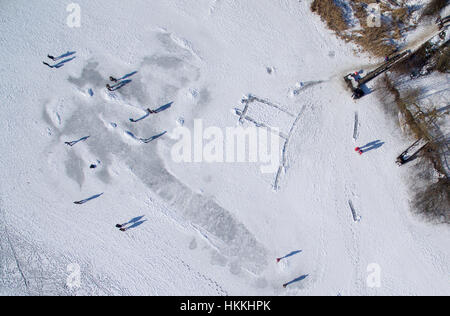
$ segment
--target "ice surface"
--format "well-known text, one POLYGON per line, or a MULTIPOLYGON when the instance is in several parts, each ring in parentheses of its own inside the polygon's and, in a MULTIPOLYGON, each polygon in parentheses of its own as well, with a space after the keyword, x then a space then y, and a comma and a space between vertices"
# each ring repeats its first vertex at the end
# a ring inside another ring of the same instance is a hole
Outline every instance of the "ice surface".
POLYGON ((308 1, 151 1, 135 0, 132 5, 122 1, 78 1, 82 10, 81 29, 66 27, 66 10, 60 1, 52 0, 45 6, 20 0, 2 3, 1 64, 0 73, 5 80, 0 87, 2 106, 0 130, 0 230, 0 294, 103 295, 250 295, 449 294, 449 229, 424 223, 410 214, 407 169, 398 169, 394 159, 408 142, 385 116, 373 94, 355 104, 341 81, 349 71, 374 62, 353 55, 353 47, 337 40, 309 10, 308 1), (275 174, 262 175, 257 164, 174 163, 169 153, 173 141, 166 135, 146 145, 132 137, 148 138, 181 125, 192 129, 194 119, 203 119, 206 125, 222 128, 237 126, 239 118, 232 112, 249 93, 284 107, 285 112, 266 104, 252 105, 248 114, 277 127, 290 136, 282 160, 283 170, 277 193, 273 189, 275 174), (77 58, 56 70, 41 65, 47 54, 60 54, 75 50, 77 58), (355 115, 358 111, 358 146, 380 139, 385 145, 361 157, 353 152, 355 115), (382 288, 367 287, 368 265, 378 263, 382 270, 382 288), (110 77, 127 76, 128 84, 113 93, 104 88, 110 77), (172 107, 135 124, 128 120, 173 101, 172 107), (124 233, 114 227, 144 214, 147 221, 124 233), (81 287, 72 288, 67 285, 73 263, 80 267, 81 287), (81 206, 72 202, 104 191, 104 195, 81 206), (274 258, 296 250, 302 252, 277 265, 274 258), (355 224, 347 201, 351 200, 362 220, 355 224), (87 135, 92 137, 72 147, 63 144, 87 135), (297 279, 286 291, 281 285, 297 279), (88 166, 100 161, 95 171, 88 166))

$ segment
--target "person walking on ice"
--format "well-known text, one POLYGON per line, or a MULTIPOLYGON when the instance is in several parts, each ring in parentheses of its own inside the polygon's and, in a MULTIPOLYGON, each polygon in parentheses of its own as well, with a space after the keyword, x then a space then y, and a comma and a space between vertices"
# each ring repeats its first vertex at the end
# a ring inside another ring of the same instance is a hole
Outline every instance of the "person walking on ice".
POLYGON ((125 227, 128 223, 124 223, 126 224, 118 224, 117 223, 116 228, 119 228, 120 231, 124 232, 128 229, 125 227))
POLYGON ((120 231, 125 232, 130 229, 132 229, 138 227, 146 222, 148 220, 143 220, 144 216, 140 216, 130 220, 129 222, 122 224, 117 224, 115 227, 119 229, 120 231))
POLYGON ((355 150, 357 152, 361 155, 365 154, 364 153, 364 152, 360 147, 356 147, 355 150))

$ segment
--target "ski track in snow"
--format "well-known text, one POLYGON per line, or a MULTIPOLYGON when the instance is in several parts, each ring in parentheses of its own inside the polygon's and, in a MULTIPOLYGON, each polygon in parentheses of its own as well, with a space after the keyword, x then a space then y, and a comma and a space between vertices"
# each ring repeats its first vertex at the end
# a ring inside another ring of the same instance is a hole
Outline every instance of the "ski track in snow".
POLYGON ((29 293, 29 289, 28 282, 24 274, 18 259, 17 254, 12 243, 9 232, 8 231, 6 217, 4 212, 2 208, 2 204, 0 199, 0 210, 2 214, 3 218, 4 234, 8 242, 9 247, 13 255, 16 265, 17 269, 19 272, 23 281, 25 288, 26 292, 29 293))
POLYGON ((282 154, 282 161, 275 179, 274 186, 274 188, 277 192, 280 188, 280 183, 281 177, 283 173, 286 173, 288 166, 287 157, 291 138, 296 129, 299 122, 302 118, 303 114, 307 107, 307 105, 304 105, 299 113, 296 118, 290 129, 289 133, 283 147, 282 154))
POLYGON ((358 136, 359 122, 359 116, 358 112, 355 112, 354 127, 353 138, 355 142, 358 140, 358 136))

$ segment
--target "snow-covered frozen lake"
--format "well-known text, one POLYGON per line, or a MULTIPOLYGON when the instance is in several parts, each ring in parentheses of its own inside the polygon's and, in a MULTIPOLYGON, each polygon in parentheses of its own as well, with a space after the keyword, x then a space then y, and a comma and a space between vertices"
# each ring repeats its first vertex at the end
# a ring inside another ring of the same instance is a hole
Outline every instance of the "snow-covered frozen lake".
POLYGON ((36 1, 1 1, 0 34, 0 97, 2 109, 0 116, 0 295, 450 295, 450 232, 447 227, 429 224, 412 215, 409 208, 408 169, 396 167, 395 158, 409 143, 382 111, 374 94, 355 103, 344 85, 343 76, 361 66, 380 62, 353 53, 354 47, 338 40, 309 9, 310 1, 260 0, 234 1, 212 0, 93 1, 75 0, 81 10, 80 27, 70 27, 66 21, 72 14, 60 0, 36 1), (195 119, 222 130, 240 125, 236 109, 244 111, 243 98, 250 95, 257 99, 248 103, 244 128, 256 125, 279 129, 280 173, 261 173, 259 163, 178 163, 173 160, 174 132, 180 125, 193 130, 195 119), (106 90, 110 75, 119 78, 126 75, 124 86, 114 92, 106 90), (59 68, 47 68, 41 61, 56 64, 46 54, 57 56, 72 51, 59 68), (374 142, 378 145, 360 157, 353 148, 374 142), (114 225, 127 222, 131 228, 122 233, 114 225), (147 108, 161 108, 161 113, 146 115, 147 108), (72 203, 104 193, 84 204, 72 203), (89 136, 72 147, 63 144, 89 136), (162 136, 146 144, 141 139, 162 136), (355 116, 359 124, 354 134, 355 116), (294 280, 286 289, 281 285, 294 280), (275 259, 286 256, 279 264, 275 259))

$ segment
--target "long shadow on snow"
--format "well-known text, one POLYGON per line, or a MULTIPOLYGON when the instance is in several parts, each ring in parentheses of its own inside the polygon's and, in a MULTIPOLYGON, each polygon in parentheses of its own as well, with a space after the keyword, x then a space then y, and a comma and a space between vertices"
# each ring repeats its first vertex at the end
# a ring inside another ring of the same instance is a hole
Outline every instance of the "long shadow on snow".
POLYGON ((111 86, 111 90, 109 91, 116 91, 126 86, 132 82, 132 80, 130 79, 128 80, 121 81, 120 83, 119 83, 115 85, 111 86))
POLYGON ((67 63, 75 59, 77 57, 71 57, 73 58, 66 59, 54 65, 51 65, 45 62, 44 61, 44 65, 46 65, 50 68, 54 68, 58 69, 62 67, 67 63))
POLYGON ((76 51, 69 51, 59 56, 54 58, 54 61, 60 60, 61 59, 66 58, 75 54, 76 54, 76 51))
POLYGON ((171 102, 167 104, 162 106, 154 111, 156 112, 154 113, 159 113, 164 111, 170 108, 172 107, 170 106, 172 106, 174 102, 171 102))
POLYGON ((284 256, 279 258, 281 260, 286 259, 290 257, 294 256, 301 253, 303 251, 301 250, 296 250, 298 251, 293 251, 290 253, 284 256))
POLYGON ((118 79, 119 81, 127 79, 133 76, 138 73, 138 71, 134 71, 130 73, 123 76, 122 78, 118 79))
POLYGON ((302 276, 301 276, 289 282, 284 285, 286 287, 295 283, 300 282, 306 279, 309 275, 304 275, 302 276))
POLYGON ((359 148, 365 152, 365 153, 382 147, 385 143, 380 141, 381 140, 378 140, 371 142, 359 148))
POLYGON ((82 205, 93 200, 98 198, 102 196, 105 193, 103 193, 95 195, 83 200, 79 201, 75 201, 74 204, 82 205))

